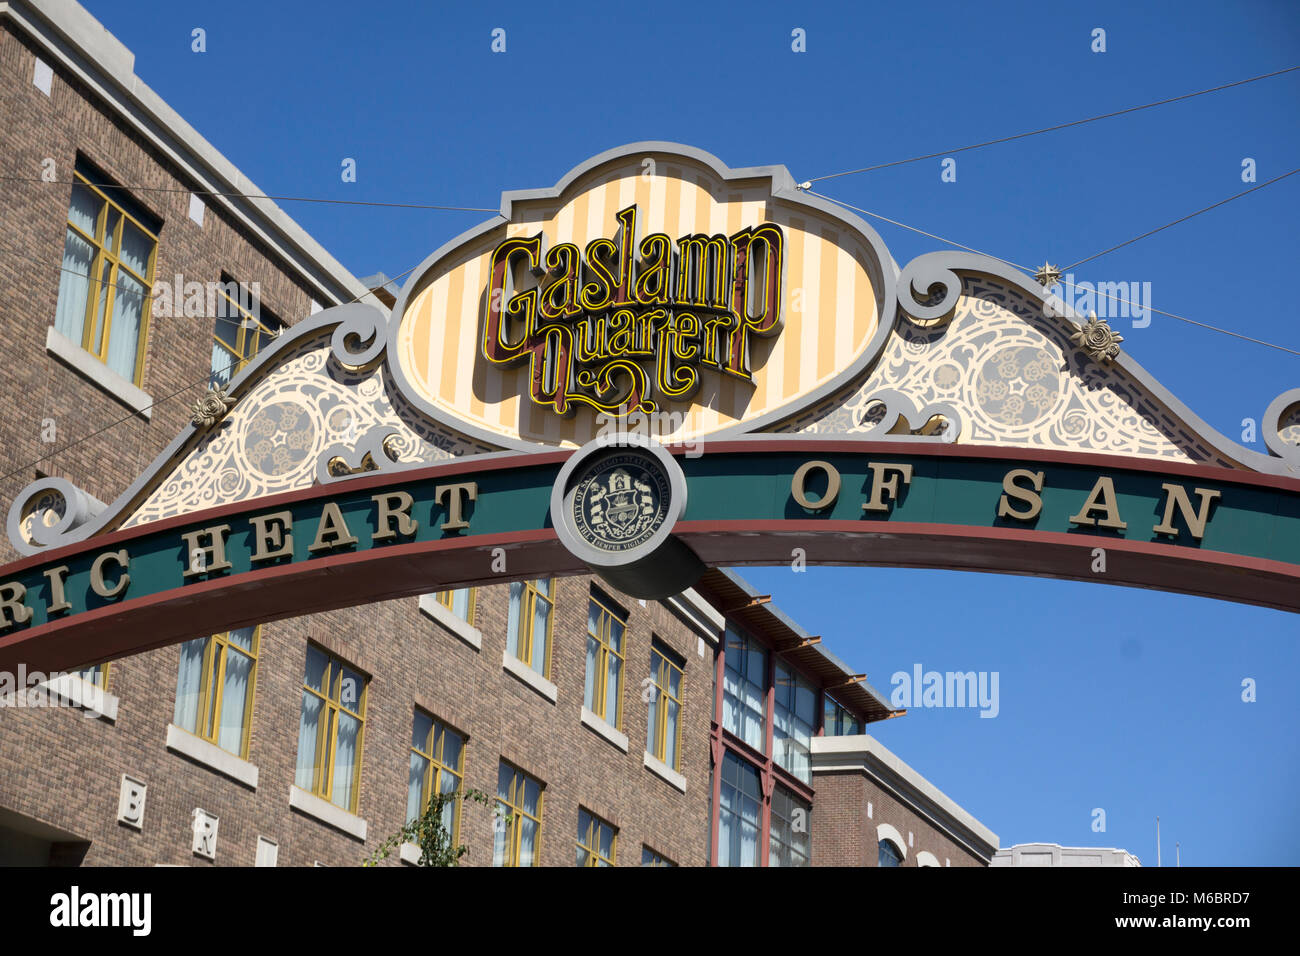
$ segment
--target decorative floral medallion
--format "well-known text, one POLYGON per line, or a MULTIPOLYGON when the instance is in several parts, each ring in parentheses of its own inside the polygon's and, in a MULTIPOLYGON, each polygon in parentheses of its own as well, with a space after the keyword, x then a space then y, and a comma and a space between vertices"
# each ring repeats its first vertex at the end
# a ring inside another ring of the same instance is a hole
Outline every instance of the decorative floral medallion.
POLYGON ((1123 337, 1112 330, 1105 319, 1100 320, 1094 315, 1089 317, 1085 324, 1071 335, 1071 343, 1088 354, 1096 361, 1106 363, 1117 357, 1120 352, 1119 343, 1123 341, 1123 337))
POLYGON ((226 395, 222 386, 210 390, 194 404, 192 411, 192 424, 196 427, 210 427, 225 417, 230 408, 234 406, 236 400, 226 395))

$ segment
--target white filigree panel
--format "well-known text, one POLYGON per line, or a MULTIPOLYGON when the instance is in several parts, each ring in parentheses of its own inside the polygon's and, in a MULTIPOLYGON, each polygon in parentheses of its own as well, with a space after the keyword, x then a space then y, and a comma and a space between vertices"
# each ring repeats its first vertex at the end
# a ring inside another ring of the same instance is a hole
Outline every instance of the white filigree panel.
POLYGON ((291 349, 235 405, 217 426, 206 432, 180 463, 161 481, 122 526, 129 527, 201 509, 307 487, 317 483, 321 454, 338 447, 356 449, 366 438, 379 434, 386 457, 381 461, 368 460, 366 468, 428 464, 455 457, 494 450, 418 417, 388 386, 382 364, 358 371, 342 365, 332 351, 330 332, 324 332, 291 349))
POLYGON ((947 404, 955 411, 962 428, 955 440, 970 444, 1017 445, 1205 463, 1226 467, 1242 467, 1215 452, 1117 366, 1100 364, 1070 343, 1070 323, 1043 314, 1041 305, 1013 289, 984 278, 967 276, 950 321, 918 325, 903 315, 865 380, 775 430, 809 434, 865 434, 878 428, 882 393, 892 391, 907 397, 918 408, 947 404))

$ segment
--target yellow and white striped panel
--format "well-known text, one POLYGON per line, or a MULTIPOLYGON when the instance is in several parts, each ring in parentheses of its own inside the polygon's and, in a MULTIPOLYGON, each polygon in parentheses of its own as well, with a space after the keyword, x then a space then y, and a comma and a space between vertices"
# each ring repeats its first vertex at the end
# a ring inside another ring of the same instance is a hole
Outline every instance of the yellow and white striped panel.
POLYGON ((546 246, 568 241, 582 248, 594 238, 615 236, 617 212, 636 203, 640 236, 662 231, 674 240, 691 233, 731 234, 766 221, 777 223, 786 235, 781 332, 774 338, 751 337, 753 386, 701 367, 701 388, 689 403, 665 403, 655 395, 661 410, 684 414, 677 430, 656 435, 663 441, 687 441, 782 407, 830 380, 864 349, 878 327, 875 285, 868 270, 870 258, 860 237, 841 223, 810 210, 792 210, 766 203, 771 188, 767 181, 723 182, 710 170, 679 157, 659 159, 652 175, 645 175, 639 156, 591 171, 569 186, 562 200, 516 204, 511 223, 437 263, 409 304, 390 352, 419 396, 442 412, 502 436, 558 445, 578 445, 596 436, 595 411, 582 406, 568 419, 530 401, 527 364, 508 369, 492 366, 479 354, 491 252, 503 238, 546 233, 546 246))

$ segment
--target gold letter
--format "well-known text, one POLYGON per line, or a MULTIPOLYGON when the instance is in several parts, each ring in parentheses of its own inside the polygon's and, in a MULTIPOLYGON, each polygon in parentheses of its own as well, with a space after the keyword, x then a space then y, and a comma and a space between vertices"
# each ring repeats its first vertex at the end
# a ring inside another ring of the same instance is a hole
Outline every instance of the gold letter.
POLYGON ((872 483, 870 499, 861 506, 864 511, 877 512, 889 512, 890 506, 885 502, 886 493, 890 499, 897 500, 899 494, 898 475, 901 475, 904 485, 910 485, 913 473, 913 466, 909 464, 877 463, 869 461, 868 466, 872 473, 872 483), (884 476, 891 471, 899 473, 885 480, 884 476))
POLYGON ((1000 498, 997 517, 1010 517, 1024 521, 1032 520, 1038 516, 1042 508, 1042 498, 1035 492, 1041 492, 1044 480, 1044 472, 1033 472, 1026 469, 1013 469, 1004 476, 1003 489, 1004 493, 1000 498), (1011 506, 1008 496, 1029 505, 1028 510, 1017 510, 1011 506), (1034 490, 1017 486, 1015 482, 1020 478, 1028 478, 1034 490))
POLYGON ((65 598, 65 582, 64 577, 69 571, 69 566, 63 565, 47 569, 43 572, 49 581, 50 587, 50 596, 47 607, 47 613, 51 614, 67 610, 72 606, 65 598))
POLYGON ((1162 483, 1162 488, 1167 493, 1163 518, 1162 522, 1154 527, 1153 532, 1176 536, 1180 533, 1172 524, 1173 511, 1176 504, 1193 537, 1199 541, 1203 537, 1212 502, 1220 497, 1221 491, 1198 488, 1194 489, 1200 500, 1196 514, 1192 514, 1191 502, 1185 488, 1177 484, 1162 483))
POLYGON ((356 544, 358 540, 350 531, 336 502, 330 501, 324 505, 315 540, 307 550, 312 553, 356 544), (326 541, 327 536, 333 537, 333 541, 326 541))
POLYGON ((129 558, 127 550, 123 549, 115 552, 106 552, 97 556, 91 567, 90 576, 91 587, 95 594, 104 598, 114 598, 121 594, 127 587, 131 577, 126 570, 129 563, 129 558), (104 578, 103 566, 109 560, 113 560, 123 569, 116 584, 110 589, 104 578))
POLYGON ((414 535, 419 524, 409 516, 409 511, 413 504, 412 496, 404 491, 377 494, 372 497, 378 507, 376 530, 372 540, 378 541, 392 538, 398 535, 407 536, 414 535), (398 527, 395 532, 391 526, 394 516, 398 519, 398 527), (390 503, 395 499, 399 502, 396 508, 390 503))
POLYGON ((26 587, 17 581, 0 585, 0 627, 7 627, 13 624, 21 624, 27 622, 32 616, 32 609, 23 603, 26 592, 26 587))
POLYGON ((792 479, 791 492, 797 503, 803 508, 816 511, 832 506, 836 501, 841 485, 841 475, 834 466, 825 461, 813 460, 805 463, 796 470, 792 479), (814 469, 821 469, 827 474, 827 492, 814 502, 807 496, 805 487, 808 475, 814 469))
POLYGON ((440 526, 443 531, 469 528, 469 522, 462 517, 463 504, 466 498, 471 501, 477 500, 477 486, 476 481, 435 486, 435 502, 441 505, 445 496, 450 492, 451 496, 446 508, 447 512, 447 521, 440 526))
POLYGON ((230 526, 224 524, 181 535, 186 543, 187 567, 182 577, 187 578, 209 572, 213 572, 230 569, 231 565, 225 558, 224 547, 224 534, 230 530, 230 526), (206 535, 212 538, 212 545, 205 547, 198 545, 199 538, 206 535))
POLYGON ((1093 525, 1120 530, 1126 529, 1127 525, 1120 518, 1112 479, 1107 476, 1100 476, 1094 486, 1079 513, 1069 519, 1072 523, 1080 525, 1093 525), (1088 516, 1090 512, 1098 509, 1105 510, 1105 517, 1099 521, 1088 516))
POLYGON ((292 514, 288 511, 253 516, 248 519, 253 527, 253 535, 255 546, 250 562, 259 562, 292 555, 293 548, 292 525, 292 514))

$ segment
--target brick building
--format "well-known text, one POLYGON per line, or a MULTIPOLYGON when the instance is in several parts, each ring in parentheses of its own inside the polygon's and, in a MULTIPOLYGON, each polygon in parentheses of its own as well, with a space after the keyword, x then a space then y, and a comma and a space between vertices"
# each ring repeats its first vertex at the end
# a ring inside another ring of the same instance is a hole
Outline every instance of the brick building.
MULTIPOLYGON (((72 706, 0 708, 0 864, 355 865, 408 820, 432 792, 466 786, 495 794, 511 815, 506 823, 472 803, 447 818, 470 863, 988 865, 998 839, 868 735, 864 726, 896 715, 885 699, 736 575, 711 570, 694 590, 664 601, 638 601, 582 576, 508 584, 317 614, 209 636, 197 620, 195 640, 103 664, 50 684, 49 698, 72 706)), ((74 2, 21 0, 0 6, 0 242, 0 336, 9 359, 0 386, 0 494, 7 506, 35 477, 66 477, 102 501, 114 499, 173 440, 210 384, 220 384, 283 329, 324 308, 356 300, 391 307, 392 293, 355 278, 270 201, 236 196, 261 192, 134 75, 134 57, 74 2), (191 283, 201 283, 203 309, 182 308, 191 283)), ((3 541, 0 563, 17 557, 3 541)))

